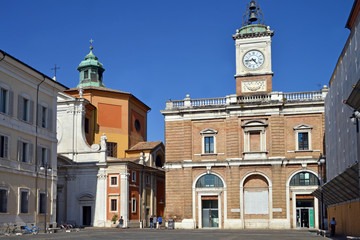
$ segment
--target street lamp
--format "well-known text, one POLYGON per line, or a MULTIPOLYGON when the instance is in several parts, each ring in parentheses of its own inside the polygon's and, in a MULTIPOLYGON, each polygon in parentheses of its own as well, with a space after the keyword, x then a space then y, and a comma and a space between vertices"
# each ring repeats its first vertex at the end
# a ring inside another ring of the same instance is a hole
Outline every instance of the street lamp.
POLYGON ((44 218, 44 231, 46 234, 47 220, 47 202, 48 198, 47 181, 48 171, 50 172, 52 170, 50 166, 47 161, 40 167, 40 171, 41 170, 45 172, 45 194, 44 211, 45 209, 44 218))
POLYGON ((326 159, 325 155, 323 155, 321 154, 318 161, 318 164, 320 168, 320 183, 321 201, 321 212, 320 210, 321 216, 321 228, 323 231, 324 227, 324 218, 323 213, 324 213, 323 196, 323 191, 322 187, 324 183, 323 174, 323 166, 325 165, 326 159))

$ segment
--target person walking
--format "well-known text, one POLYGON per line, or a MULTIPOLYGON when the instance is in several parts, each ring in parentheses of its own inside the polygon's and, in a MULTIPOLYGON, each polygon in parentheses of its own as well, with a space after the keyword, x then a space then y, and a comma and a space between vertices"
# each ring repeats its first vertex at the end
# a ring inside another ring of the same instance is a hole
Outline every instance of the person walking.
POLYGON ((151 214, 150 219, 150 227, 152 230, 153 226, 153 216, 151 214))
POLYGON ((157 226, 157 218, 155 215, 153 218, 153 226, 155 230, 157 226))
POLYGON ((158 218, 158 227, 160 230, 162 223, 162 218, 160 215, 158 218))
POLYGON ((333 216, 332 221, 331 219, 329 223, 331 230, 331 234, 329 235, 334 236, 335 236, 335 231, 336 221, 334 217, 333 216))
POLYGON ((122 215, 119 220, 119 228, 123 228, 123 225, 124 221, 122 215))

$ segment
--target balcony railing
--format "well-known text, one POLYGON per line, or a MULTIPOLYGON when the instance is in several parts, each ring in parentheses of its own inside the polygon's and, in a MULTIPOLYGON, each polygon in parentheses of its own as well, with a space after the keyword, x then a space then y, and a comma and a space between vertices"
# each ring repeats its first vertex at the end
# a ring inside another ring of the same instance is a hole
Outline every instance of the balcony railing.
POLYGON ((274 103, 278 102, 279 103, 307 102, 315 102, 324 100, 328 91, 328 88, 324 86, 324 87, 321 91, 301 92, 289 93, 275 92, 267 93, 269 94, 247 95, 240 96, 234 95, 229 95, 225 97, 219 98, 193 99, 192 100, 188 94, 184 100, 166 101, 166 110, 178 109, 193 108, 209 107, 224 106, 234 104, 251 104, 270 103, 270 102, 274 103))

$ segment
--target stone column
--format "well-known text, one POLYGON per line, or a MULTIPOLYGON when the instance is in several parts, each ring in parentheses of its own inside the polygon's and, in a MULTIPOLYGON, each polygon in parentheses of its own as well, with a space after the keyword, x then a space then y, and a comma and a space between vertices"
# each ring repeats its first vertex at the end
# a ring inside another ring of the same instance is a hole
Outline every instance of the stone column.
POLYGON ((129 173, 125 172, 127 173, 120 173, 121 181, 121 185, 120 202, 121 200, 120 216, 122 216, 124 220, 124 225, 125 229, 128 225, 129 217, 129 173))
POLYGON ((97 178, 96 196, 95 205, 95 209, 94 220, 93 225, 99 227, 104 227, 106 222, 106 218, 107 208, 106 210, 107 203, 106 205, 107 197, 107 176, 105 170, 106 164, 101 164, 98 171, 97 178))
POLYGON ((150 215, 154 215, 154 177, 153 173, 151 173, 150 180, 151 184, 150 193, 150 215))

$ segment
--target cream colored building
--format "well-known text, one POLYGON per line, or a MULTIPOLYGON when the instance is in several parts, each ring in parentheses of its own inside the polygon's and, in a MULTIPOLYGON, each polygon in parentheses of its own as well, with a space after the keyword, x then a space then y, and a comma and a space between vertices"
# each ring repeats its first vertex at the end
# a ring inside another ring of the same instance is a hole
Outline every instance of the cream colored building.
POLYGON ((56 110, 58 92, 64 91, 66 87, 5 52, 0 49, 0 224, 7 223, 14 223, 21 225, 34 223, 43 229, 45 217, 47 223, 55 223, 57 167, 56 110), (47 176, 47 190, 45 186, 45 170, 41 167, 49 165, 47 176))

